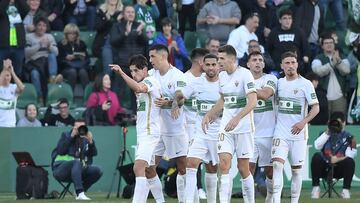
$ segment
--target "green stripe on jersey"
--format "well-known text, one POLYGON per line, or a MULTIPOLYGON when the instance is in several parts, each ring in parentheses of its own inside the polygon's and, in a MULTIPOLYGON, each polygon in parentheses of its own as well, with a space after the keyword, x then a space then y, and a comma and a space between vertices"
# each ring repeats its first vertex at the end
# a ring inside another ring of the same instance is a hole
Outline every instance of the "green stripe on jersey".
POLYGON ((185 99, 184 104, 185 108, 190 111, 196 112, 197 110, 197 102, 196 98, 192 97, 189 99, 185 99))
POLYGON ((236 109, 245 107, 246 103, 247 103, 246 98, 247 97, 242 96, 238 96, 230 93, 226 93, 225 95, 224 93, 224 108, 231 109, 236 109))
POLYGON ((278 108, 279 113, 288 114, 292 114, 301 115, 301 109, 302 109, 301 105, 299 101, 293 98, 281 97, 279 99, 279 110, 278 108))
POLYGON ((199 115, 205 116, 204 115, 211 110, 214 105, 215 105, 216 101, 202 100, 198 100, 197 102, 198 106, 198 109, 199 115))
POLYGON ((261 100, 257 100, 257 104, 254 110, 254 113, 260 113, 269 111, 273 111, 273 106, 271 98, 270 100, 265 100, 267 101, 261 100))

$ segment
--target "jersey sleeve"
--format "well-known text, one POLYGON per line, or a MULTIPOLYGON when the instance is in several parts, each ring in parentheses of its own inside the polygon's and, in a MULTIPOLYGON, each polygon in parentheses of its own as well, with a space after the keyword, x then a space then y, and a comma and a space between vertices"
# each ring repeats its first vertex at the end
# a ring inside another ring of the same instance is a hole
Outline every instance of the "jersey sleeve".
POLYGON ((243 77, 245 92, 247 94, 252 92, 256 92, 255 84, 254 79, 250 71, 246 70, 247 71, 244 71, 243 77))
POLYGON ((226 76, 223 74, 226 74, 225 71, 223 71, 219 73, 219 93, 222 94, 224 93, 224 89, 225 81, 226 81, 224 77, 226 76))
POLYGON ((177 75, 176 74, 175 83, 175 91, 178 91, 179 89, 181 92, 186 85, 186 81, 185 77, 183 73, 179 71, 177 75))
POLYGON ((273 90, 274 94, 276 93, 277 85, 277 81, 278 81, 276 77, 273 75, 268 75, 268 77, 266 79, 264 87, 271 88, 273 90))
POLYGON ((151 77, 147 77, 140 83, 142 83, 147 86, 147 92, 150 92, 154 90, 154 82, 155 78, 151 77))
POLYGON ((186 85, 182 90, 182 92, 185 98, 188 99, 192 96, 194 95, 196 87, 195 89, 196 85, 197 87, 196 82, 196 80, 193 80, 193 81, 189 83, 189 81, 186 85))
POLYGON ((305 86, 305 96, 307 101, 310 106, 314 104, 315 104, 319 103, 317 97, 314 86, 313 86, 311 82, 307 80, 305 86))

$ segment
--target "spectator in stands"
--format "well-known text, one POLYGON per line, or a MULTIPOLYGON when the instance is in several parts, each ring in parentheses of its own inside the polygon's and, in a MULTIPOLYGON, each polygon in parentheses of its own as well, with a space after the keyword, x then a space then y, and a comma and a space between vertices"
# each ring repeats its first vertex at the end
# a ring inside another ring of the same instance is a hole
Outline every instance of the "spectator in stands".
POLYGON ((294 25, 302 29, 303 30, 309 44, 311 53, 310 61, 312 61, 316 56, 320 50, 319 43, 319 33, 322 33, 322 31, 324 27, 323 18, 322 20, 323 14, 323 13, 318 4, 318 0, 302 0, 300 4, 296 7, 296 13, 295 18, 294 25))
POLYGON ((124 113, 125 111, 121 106, 119 101, 115 92, 111 91, 111 82, 110 78, 108 74, 100 74, 95 77, 93 92, 90 95, 87 102, 87 108, 94 108, 94 111, 97 123, 93 125, 115 125, 116 123, 115 117, 120 113, 124 113))
POLYGON ((13 64, 16 75, 21 76, 22 72, 22 68, 25 55, 24 54, 24 49, 26 42, 25 31, 23 23, 23 20, 26 15, 28 11, 28 7, 25 0, 16 1, 14 0, 0 0, 0 37, 0 61, 7 59, 11 59, 13 64))
POLYGON ((280 65, 281 59, 280 61, 281 54, 287 51, 294 51, 293 49, 295 48, 299 59, 299 63, 306 63, 300 69, 301 74, 308 72, 310 70, 304 69, 308 65, 309 61, 310 52, 308 42, 302 30, 297 27, 293 26, 293 13, 290 9, 286 9, 282 11, 281 10, 279 18, 280 26, 273 29, 271 31, 268 38, 268 51, 274 61, 276 70, 280 72, 280 65))
POLYGON ((3 61, 2 70, 0 74, 0 127, 15 127, 16 123, 16 102, 17 98, 23 91, 25 87, 21 81, 17 76, 14 70, 11 59, 7 59, 3 61), (12 78, 15 82, 15 84, 10 84, 12 78))
POLYGON ((168 61, 174 66, 180 70, 184 72, 185 68, 184 64, 185 60, 189 60, 188 58, 188 54, 183 40, 181 36, 176 34, 172 32, 172 22, 170 18, 163 18, 161 22, 162 26, 162 30, 155 39, 153 44, 162 44, 168 47, 169 52, 169 56, 168 61))
POLYGON ((255 32, 258 27, 259 23, 259 17, 258 13, 249 13, 245 18, 245 24, 240 26, 231 32, 228 39, 227 44, 233 46, 235 49, 237 53, 237 59, 241 59, 244 55, 246 51, 248 48, 248 44, 250 40, 254 40, 258 41, 258 37, 256 36, 255 32))
POLYGON ((264 60, 265 66, 264 71, 265 73, 269 73, 276 68, 273 61, 270 55, 266 52, 265 51, 263 47, 262 48, 258 41, 254 40, 250 40, 248 43, 248 48, 244 55, 239 61, 239 65, 243 67, 247 67, 248 58, 249 54, 255 51, 262 53, 264 60))
POLYGON ((72 116, 69 111, 69 101, 65 98, 60 98, 56 103, 49 105, 45 113, 44 118, 42 122, 44 126, 55 126, 60 127, 69 126, 73 126, 75 121, 75 120, 72 116), (52 113, 53 109, 53 108, 57 108, 59 113, 54 114, 52 113))
POLYGON ((90 60, 85 42, 80 39, 80 31, 77 25, 73 24, 67 24, 64 29, 64 39, 58 43, 59 55, 58 59, 61 70, 59 71, 72 87, 74 89, 77 82, 78 77, 83 89, 89 82, 89 74, 88 72, 90 68, 89 65, 90 60))
POLYGON ((48 19, 49 25, 50 23, 51 30, 58 31, 63 31, 64 27, 64 23, 62 19, 62 13, 64 5, 62 0, 41 0, 40 7, 40 8, 46 12, 48 19))
POLYGON ((97 0, 64 0, 65 8, 64 6, 63 14, 66 24, 72 23, 81 26, 86 24, 88 30, 91 31, 95 30, 96 8, 97 4, 97 0))
POLYGON ((35 33, 30 33, 26 35, 25 59, 26 63, 24 73, 27 73, 24 75, 30 76, 31 81, 35 86, 40 103, 43 103, 44 97, 47 93, 47 83, 48 79, 55 80, 57 73, 57 64, 56 57, 58 54, 58 49, 54 37, 50 34, 46 33, 48 24, 47 21, 47 17, 41 16, 36 18, 34 22, 35 29, 35 33))
POLYGON ((144 28, 143 32, 145 32, 147 37, 149 41, 149 45, 151 45, 153 41, 156 36, 156 25, 155 21, 159 18, 159 10, 156 4, 155 0, 150 0, 151 2, 151 6, 147 5, 147 0, 137 0, 137 4, 134 5, 136 17, 135 20, 140 23, 144 24, 144 28))
POLYGON ((112 27, 114 23, 121 21, 122 17, 121 13, 123 8, 123 4, 121 0, 107 0, 99 6, 97 13, 96 21, 95 26, 97 32, 93 43, 92 50, 93 56, 97 57, 102 59, 103 69, 104 72, 110 75, 112 74, 109 65, 113 63, 113 54, 110 42, 110 32, 112 27))
POLYGON ((207 42, 206 43, 206 49, 208 49, 209 50, 211 54, 215 54, 216 55, 218 54, 218 50, 220 46, 220 41, 214 38, 208 38, 207 42))
POLYGON ((313 72, 309 72, 306 76, 306 80, 307 79, 312 82, 313 86, 314 86, 315 90, 319 103, 320 110, 318 114, 310 121, 310 124, 315 125, 326 125, 328 121, 329 116, 328 113, 328 101, 326 95, 326 91, 319 86, 319 82, 320 78, 317 74, 313 72))
POLYGON ((346 95, 348 91, 347 86, 346 76, 350 73, 350 65, 348 59, 347 59, 335 49, 335 40, 330 36, 332 35, 327 34, 322 37, 321 42, 323 53, 319 54, 312 62, 312 69, 320 78, 319 82, 319 86, 325 90, 327 94, 329 113, 330 116, 333 112, 341 111, 339 112, 346 112, 347 106, 346 95))
POLYGON ((264 46, 266 47, 266 41, 272 29, 278 25, 278 22, 276 14, 276 10, 271 2, 264 0, 256 0, 256 4, 255 4, 252 12, 254 12, 258 13, 259 17, 259 25, 255 32, 258 38, 259 43, 264 46))
POLYGON ((325 22, 328 9, 330 8, 331 11, 333 16, 334 16, 336 22, 336 26, 337 30, 344 31, 346 30, 346 23, 344 13, 344 9, 342 3, 344 2, 341 0, 319 0, 319 4, 320 8, 324 11, 323 14, 323 19, 325 22))
POLYGON ((187 30, 194 32, 196 31, 196 19, 200 9, 204 6, 205 2, 205 0, 175 0, 174 3, 176 6, 176 10, 178 14, 179 28, 179 33, 184 39, 184 35, 186 28, 187 23, 189 27, 189 29, 187 30))
POLYGON ((66 182, 73 182, 76 194, 75 200, 92 200, 85 195, 85 193, 90 187, 99 180, 102 175, 102 170, 97 166, 93 166, 93 157, 97 155, 97 150, 93 135, 85 125, 85 121, 76 121, 74 127, 68 132, 63 132, 57 144, 56 149, 54 149, 51 155, 52 159, 52 168, 53 174, 56 180, 66 182))
POLYGON ((27 0, 27 4, 29 8, 29 10, 23 21, 23 23, 25 27, 25 32, 27 33, 31 33, 35 31, 34 19, 38 17, 45 17, 46 15, 45 10, 44 12, 41 8, 40 10, 40 0, 27 0))
MULTIPOLYGON (((123 16, 122 20, 120 22, 116 22, 113 26, 110 33, 110 42, 112 46, 113 52, 113 62, 117 64, 122 67, 124 72, 130 76, 130 72, 128 66, 128 59, 132 56, 136 54, 148 55, 147 51, 148 45, 148 40, 144 32, 143 33, 144 24, 135 21, 135 11, 133 6, 128 5, 124 7, 123 16)), ((119 77, 114 77, 113 84, 114 82, 113 89, 117 94, 120 100, 125 97, 126 92, 125 91, 126 85, 123 79, 119 77)), ((136 99, 134 94, 131 94, 131 109, 135 115, 136 109, 136 99)))
POLYGON ((37 115, 38 111, 36 106, 34 103, 30 103, 25 106, 25 117, 21 118, 17 123, 17 127, 40 127, 42 126, 41 122, 37 119, 37 115))
MULTIPOLYGON (((353 93, 357 88, 358 80, 359 82, 358 74, 357 74, 360 69, 359 70, 360 54, 360 34, 351 32, 349 36, 349 41, 351 49, 351 50, 347 57, 348 60, 350 65, 350 73, 348 76, 348 82, 349 88, 347 102, 348 104, 353 93)), ((359 97, 355 100, 360 104, 360 97, 359 97)))
MULTIPOLYGON (((199 15, 197 17, 197 24, 200 26, 204 25, 204 27, 210 38, 215 38, 219 40, 222 45, 226 43, 228 39, 230 33, 240 22, 241 16, 241 12, 238 6, 234 1, 226 0, 212 0, 204 5, 204 6, 200 11, 199 15)), ((201 29, 201 27, 198 28, 201 29)))
POLYGON ((339 179, 344 177, 343 188, 341 195, 343 199, 350 199, 350 189, 352 180, 355 170, 355 163, 354 158, 356 157, 357 153, 355 137, 344 129, 346 122, 344 112, 336 112, 332 113, 329 121, 327 130, 324 132, 315 140, 314 145, 316 149, 321 151, 313 155, 311 163, 312 181, 313 188, 311 197, 317 200, 320 196, 319 178, 329 178, 329 173, 331 173, 331 167, 333 167, 333 177, 339 179))

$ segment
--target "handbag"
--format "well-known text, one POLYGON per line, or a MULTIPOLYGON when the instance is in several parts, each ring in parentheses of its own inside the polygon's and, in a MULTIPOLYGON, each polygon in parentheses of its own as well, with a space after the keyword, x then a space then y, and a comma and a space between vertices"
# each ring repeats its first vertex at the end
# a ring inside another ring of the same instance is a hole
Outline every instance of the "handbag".
POLYGON ((94 107, 88 107, 84 112, 83 116, 85 117, 85 121, 86 125, 91 126, 106 126, 110 125, 109 121, 108 120, 107 112, 103 110, 101 105, 99 103, 100 101, 98 93, 96 92, 97 101, 98 105, 94 107))

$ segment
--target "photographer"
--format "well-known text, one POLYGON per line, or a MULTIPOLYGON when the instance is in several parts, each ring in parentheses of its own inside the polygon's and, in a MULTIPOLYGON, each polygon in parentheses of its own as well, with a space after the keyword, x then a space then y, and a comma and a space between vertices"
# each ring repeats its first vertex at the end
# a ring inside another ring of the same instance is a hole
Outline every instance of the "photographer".
POLYGON ((344 177, 343 188, 341 195, 344 199, 350 199, 350 188, 355 169, 355 164, 354 159, 357 154, 355 137, 348 132, 344 130, 345 124, 345 115, 341 112, 335 112, 331 114, 327 130, 320 135, 314 142, 315 148, 322 151, 313 155, 311 163, 312 179, 313 190, 312 191, 312 198, 317 199, 320 195, 319 178, 327 178, 333 166, 333 177, 339 179, 344 177))
POLYGON ((98 181, 101 176, 102 176, 102 172, 100 168, 92 165, 92 157, 97 155, 97 151, 93 137, 92 133, 87 128, 84 121, 79 120, 75 122, 74 126, 70 132, 63 132, 59 141, 56 148, 52 153, 52 168, 54 177, 59 181, 66 182, 73 182, 76 193, 76 200, 91 200, 84 193, 89 189, 91 185, 98 181))

